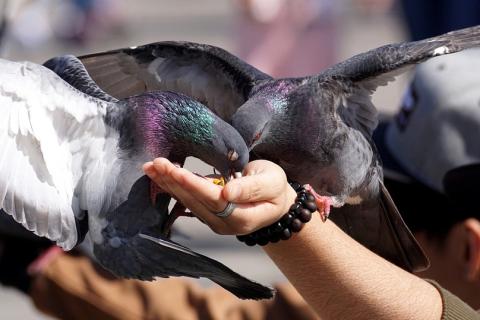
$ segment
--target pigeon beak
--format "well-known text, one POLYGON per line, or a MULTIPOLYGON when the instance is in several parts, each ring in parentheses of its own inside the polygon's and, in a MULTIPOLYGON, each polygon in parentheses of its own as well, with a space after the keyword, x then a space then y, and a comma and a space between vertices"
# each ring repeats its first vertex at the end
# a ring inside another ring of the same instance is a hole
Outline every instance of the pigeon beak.
POLYGON ((255 146, 257 146, 259 143, 260 138, 259 140, 259 138, 255 138, 247 147, 249 152, 251 152, 255 146))
POLYGON ((242 173, 240 172, 236 172, 232 171, 228 177, 226 179, 227 182, 233 179, 239 178, 242 177, 242 173))

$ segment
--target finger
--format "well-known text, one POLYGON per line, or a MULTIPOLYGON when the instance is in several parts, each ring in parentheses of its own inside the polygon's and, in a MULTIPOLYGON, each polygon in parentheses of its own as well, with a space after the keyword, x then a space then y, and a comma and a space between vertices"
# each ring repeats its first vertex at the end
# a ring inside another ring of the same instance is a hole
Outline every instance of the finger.
POLYGON ((152 180, 156 183, 160 185, 164 183, 163 181, 166 174, 168 168, 169 162, 167 159, 162 158, 158 158, 153 161, 145 163, 142 168, 145 174, 152 180))
POLYGON ((250 233, 272 224, 279 220, 283 214, 278 213, 278 208, 273 204, 267 201, 263 201, 252 204, 237 204, 231 215, 227 217, 217 217, 211 214, 206 223, 208 225, 217 233, 228 235, 241 235, 250 233))
POLYGON ((174 166, 168 159, 158 158, 152 162, 146 163, 143 167, 145 173, 161 187, 171 194, 186 207, 190 209, 192 213, 218 233, 223 232, 228 229, 225 222, 213 213, 218 212, 224 209, 228 203, 224 200, 218 201, 221 196, 221 188, 215 185, 209 180, 185 170, 174 166))
MULTIPOLYGON (((183 177, 184 172, 175 173, 176 169, 175 169, 163 176, 162 179, 164 184, 175 198, 188 208, 198 217, 209 225, 215 225, 219 222, 215 220, 215 216, 213 212, 221 210, 216 208, 223 206, 222 204, 218 204, 211 200, 212 196, 208 195, 206 197, 190 190, 185 188, 185 181, 192 177, 183 177)), ((226 205, 226 201, 222 200, 221 202, 226 205)))
POLYGON ((275 205, 267 201, 261 201, 254 204, 238 204, 232 214, 228 218, 224 219, 229 229, 229 233, 232 234, 241 235, 250 233, 272 224, 279 220, 283 214, 279 213, 275 205))
POLYGON ((211 228, 214 232, 220 233, 220 231, 225 229, 225 222, 218 217, 209 209, 202 203, 192 194, 180 192, 177 197, 177 201, 190 210, 190 212, 200 220, 211 228))
POLYGON ((283 191, 284 185, 283 181, 278 178, 274 172, 269 174, 262 172, 255 175, 249 175, 229 181, 225 186, 223 192, 223 197, 228 201, 238 203, 248 203, 266 200, 270 200, 276 198, 283 191))
POLYGON ((171 162, 167 159, 163 158, 158 158, 153 161, 154 174, 151 174, 152 169, 147 168, 147 172, 153 180, 161 186, 165 186, 173 192, 172 188, 174 184, 178 184, 178 180, 176 182, 172 175, 180 166, 171 162))
POLYGON ((167 184, 165 181, 166 176, 164 173, 162 174, 154 167, 153 162, 153 161, 144 164, 142 168, 145 174, 161 189, 166 193, 168 193, 172 196, 172 193, 167 184))
POLYGON ((159 176, 160 175, 164 175, 168 174, 168 172, 174 168, 174 166, 168 159, 164 158, 155 158, 152 163, 153 167, 159 176))
POLYGON ((226 234, 227 226, 227 222, 223 219, 218 216, 214 213, 222 211, 226 207, 228 203, 224 200, 220 201, 217 205, 223 209, 212 209, 197 197, 191 193, 187 192, 183 189, 177 185, 172 186, 172 192, 177 195, 178 201, 180 201, 185 207, 189 208, 192 213, 193 214, 206 224, 214 231, 222 234, 226 234))
POLYGON ((157 171, 153 165, 153 161, 152 161, 145 163, 142 167, 142 168, 144 172, 150 179, 154 180, 158 176, 158 172, 157 171))
MULTIPOLYGON (((171 192, 179 198, 186 198, 186 194, 193 194, 197 202, 202 203, 209 212, 218 212, 224 209, 227 202, 222 198, 221 191, 223 187, 213 184, 212 182, 185 169, 176 167, 167 160, 165 159, 155 159, 153 163, 154 166, 161 175, 161 179, 156 180, 163 180, 171 192)), ((191 210, 191 204, 188 204, 191 210)))
POLYGON ((214 184, 209 180, 195 174, 185 169, 181 168, 176 169, 171 171, 171 176, 174 181, 181 187, 183 192, 191 193, 200 201, 204 203, 207 207, 213 211, 219 211, 223 209, 223 203, 227 203, 222 197, 222 187, 214 184))
MULTIPOLYGON (((161 181, 181 203, 187 207, 198 217, 211 227, 215 232, 223 234, 244 234, 255 231, 276 221, 280 218, 277 207, 271 203, 267 202, 258 202, 254 204, 245 203, 238 205, 230 216, 225 218, 217 217, 214 213, 224 210, 227 205, 227 201, 222 198, 222 188, 203 177, 194 174, 187 170, 173 166, 167 159, 157 159, 152 163, 159 175, 156 179, 161 181)), ((251 186, 250 179, 254 177, 259 181, 263 181, 264 177, 260 174, 256 176, 249 176, 246 183, 247 186, 251 186)), ((270 194, 264 193, 265 196, 271 198, 279 194, 273 189, 270 194)), ((146 173, 150 173, 150 164, 145 164, 146 173)), ((259 185, 258 188, 263 189, 265 185, 259 185)), ((250 197, 258 201, 259 197, 250 197)), ((269 178, 273 178, 270 174, 269 178)))

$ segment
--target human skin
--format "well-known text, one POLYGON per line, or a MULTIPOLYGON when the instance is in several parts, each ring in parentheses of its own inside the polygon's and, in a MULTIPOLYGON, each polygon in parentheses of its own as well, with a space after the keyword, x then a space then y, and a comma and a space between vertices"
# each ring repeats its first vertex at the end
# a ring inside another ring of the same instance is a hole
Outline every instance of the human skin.
POLYGON ((425 232, 416 232, 415 236, 429 258, 431 265, 428 269, 418 274, 421 277, 435 280, 446 289, 453 293, 467 303, 474 309, 480 309, 480 221, 475 218, 468 218, 453 225, 448 233, 446 233, 441 241, 425 232))
MULTIPOLYGON (((322 222, 318 214, 314 214, 312 220, 306 224, 302 230, 287 241, 282 241, 262 247, 265 251, 322 319, 441 319, 442 303, 440 293, 429 283, 395 266, 367 249, 348 236, 331 221, 322 222)), ((163 189, 173 195, 216 232, 222 234, 246 234, 277 221, 286 212, 295 199, 295 191, 289 186, 284 172, 279 166, 264 160, 254 161, 248 164, 244 171, 244 177, 230 181, 223 188, 182 168, 177 167, 165 159, 159 158, 144 165, 144 172, 163 189), (214 213, 224 209, 228 201, 238 204, 232 215, 226 218, 219 218, 214 213)))

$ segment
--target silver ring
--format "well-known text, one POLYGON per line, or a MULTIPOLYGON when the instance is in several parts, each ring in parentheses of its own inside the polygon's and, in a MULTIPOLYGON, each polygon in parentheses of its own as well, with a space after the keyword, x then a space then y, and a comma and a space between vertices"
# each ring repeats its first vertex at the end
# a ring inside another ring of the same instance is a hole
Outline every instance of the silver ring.
POLYGON ((228 202, 224 210, 220 212, 216 213, 215 213, 217 217, 225 218, 231 215, 236 207, 234 203, 230 202, 228 202))

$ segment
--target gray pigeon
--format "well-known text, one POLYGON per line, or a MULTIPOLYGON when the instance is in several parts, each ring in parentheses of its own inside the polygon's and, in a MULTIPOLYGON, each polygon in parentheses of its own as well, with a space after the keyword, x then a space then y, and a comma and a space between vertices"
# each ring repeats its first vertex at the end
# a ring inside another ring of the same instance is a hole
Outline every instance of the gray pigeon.
POLYGON ((169 220, 168 211, 169 195, 165 193, 154 194, 153 200, 151 190, 152 182, 142 173, 142 163, 160 156, 182 164, 186 156, 195 156, 215 167, 227 178, 232 172, 241 171, 248 160, 248 149, 239 133, 200 103, 182 94, 171 92, 149 92, 118 101, 104 93, 88 78, 76 73, 76 85, 92 95, 78 91, 45 67, 28 62, 13 62, 0 59, 0 99, 3 115, 0 121, 0 144, 2 151, 0 158, 0 208, 29 230, 54 241, 66 251, 81 242, 87 231, 93 242, 93 253, 101 265, 121 277, 149 280, 159 277, 180 276, 209 278, 241 298, 259 299, 272 297, 272 290, 242 277, 218 262, 171 241, 163 235, 164 224, 169 220))
POLYGON ((331 203, 334 207, 331 217, 344 230, 361 243, 396 264, 410 271, 417 271, 428 267, 429 261, 405 224, 382 182, 383 174, 371 135, 377 124, 377 112, 371 101, 371 96, 378 86, 385 85, 409 67, 433 57, 460 51, 480 44, 480 27, 476 26, 421 41, 388 45, 357 55, 314 76, 285 79, 274 79, 223 50, 213 46, 184 42, 161 42, 84 56, 80 59, 95 82, 108 93, 119 98, 142 92, 159 89, 182 92, 205 104, 216 114, 232 124, 240 133, 251 150, 251 158, 262 158, 276 162, 285 170, 289 178, 312 187, 319 205, 324 207, 326 218, 331 203))

